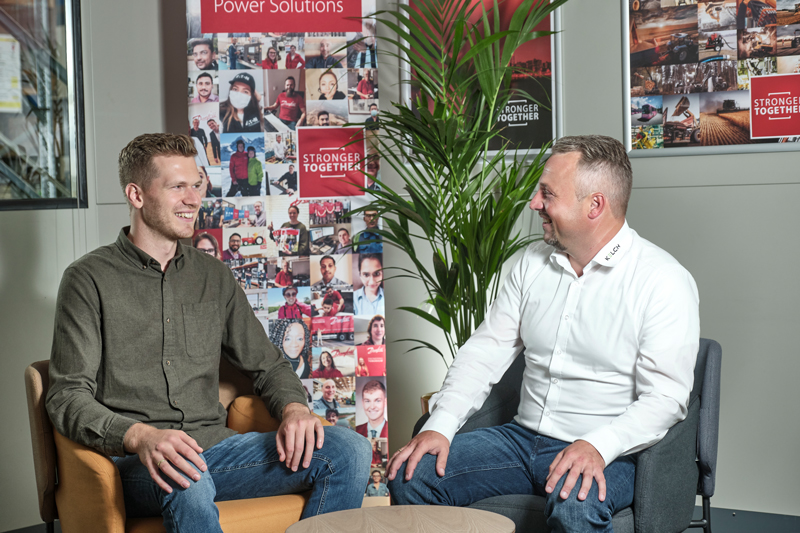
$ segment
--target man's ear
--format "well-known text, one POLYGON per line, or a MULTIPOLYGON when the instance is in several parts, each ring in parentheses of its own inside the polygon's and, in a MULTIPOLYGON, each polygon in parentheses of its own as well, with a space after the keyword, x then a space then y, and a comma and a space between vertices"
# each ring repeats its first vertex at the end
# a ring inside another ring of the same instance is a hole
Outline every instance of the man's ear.
POLYGON ((609 208, 607 201, 603 193, 599 192, 595 192, 590 195, 591 204, 590 205, 590 210, 588 214, 589 219, 594 220, 601 216, 604 211, 609 208))
POLYGON ((129 183, 125 188, 125 194, 127 198, 130 205, 134 208, 138 209, 142 207, 143 203, 142 193, 142 189, 138 185, 133 183, 129 183))

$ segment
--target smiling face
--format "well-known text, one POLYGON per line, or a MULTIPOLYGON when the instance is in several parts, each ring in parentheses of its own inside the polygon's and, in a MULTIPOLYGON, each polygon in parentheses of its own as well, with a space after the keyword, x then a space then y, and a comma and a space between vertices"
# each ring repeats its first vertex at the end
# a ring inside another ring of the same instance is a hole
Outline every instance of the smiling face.
POLYGON ((210 47, 206 44, 198 44, 193 47, 192 57, 197 68, 203 70, 207 69, 210 66, 214 59, 214 54, 210 47))
POLYGON ((326 414, 326 420, 332 424, 332 425, 336 425, 336 422, 337 424, 339 418, 335 411, 331 411, 326 414))
POLYGON ((199 128, 199 119, 196 118, 192 120, 193 129, 196 130, 199 128))
POLYGON ((323 368, 330 369, 332 366, 332 358, 329 352, 323 352, 321 355, 320 361, 323 367, 323 368))
POLYGON ((292 323, 286 330, 284 334, 283 345, 283 350, 287 357, 294 359, 298 358, 301 354, 305 346, 305 333, 303 327, 298 323, 292 323))
POLYGON ((328 71, 324 73, 320 76, 319 82, 320 88, 320 93, 325 96, 329 99, 333 99, 333 97, 338 89, 338 82, 336 76, 333 72, 328 71))
POLYGON ((322 390, 323 392, 323 397, 326 401, 331 402, 334 400, 337 390, 336 383, 332 380, 326 380, 323 384, 322 390))
POLYGON ((233 234, 229 239, 229 248, 231 252, 236 252, 240 249, 242 242, 240 235, 233 234))
POLYGON ((254 206, 255 214, 259 216, 262 210, 262 205, 260 201, 259 201, 254 204, 254 206))
POLYGON ((206 101, 212 93, 213 86, 213 82, 211 78, 207 76, 201 76, 196 81, 196 87, 198 95, 202 101, 206 101))
POLYGON ((373 323, 370 332, 370 336, 374 344, 382 344, 384 339, 385 331, 385 321, 381 319, 376 319, 373 323))
POLYGON ((277 51, 273 48, 269 48, 268 53, 268 58, 272 61, 274 62, 276 60, 277 56, 277 51))
POLYGON ((141 207, 136 206, 140 211, 143 223, 156 238, 174 241, 193 237, 194 224, 202 199, 201 189, 205 186, 193 158, 178 156, 157 156, 152 160, 158 172, 146 189, 141 189, 141 207))
POLYGON ((575 179, 580 152, 571 152, 552 156, 546 164, 539 182, 539 188, 530 203, 530 208, 537 211, 543 222, 544 241, 559 250, 569 252, 574 247, 578 246, 586 232, 585 215, 587 198, 576 199, 575 179))
POLYGON ((362 393, 362 405, 365 413, 369 421, 373 427, 381 423, 384 418, 385 406, 385 395, 383 391, 379 389, 374 389, 370 391, 362 393))
POLYGON ((379 289, 382 282, 382 268, 381 264, 377 259, 367 258, 361 263, 360 276, 361 280, 365 288, 365 292, 372 295, 377 295, 379 289))
POLYGON ((340 229, 338 233, 338 237, 339 241, 342 246, 345 246, 350 244, 350 238, 349 234, 346 229, 340 229))
POLYGON ((207 122, 207 123, 212 130, 216 133, 219 134, 219 125, 215 120, 211 119, 207 122))
POLYGON ((289 208, 288 213, 289 218, 292 225, 296 225, 298 223, 299 209, 295 206, 293 206, 289 208))
POLYGON ((321 260, 320 269, 323 282, 327 284, 332 280, 334 276, 336 271, 336 267, 335 263, 332 258, 325 258, 321 260))
POLYGON ((359 358, 359 366, 365 366, 365 362, 363 358, 359 358))
POLYGON ((288 78, 285 82, 285 91, 288 96, 292 96, 294 94, 295 86, 295 80, 291 78, 288 78))
POLYGON ((372 475, 373 482, 377 484, 381 482, 382 477, 380 473, 381 472, 375 471, 372 475))
POLYGON ((295 289, 289 289, 284 293, 284 297, 287 304, 291 306, 292 304, 293 306, 296 301, 297 297, 297 290, 295 289))

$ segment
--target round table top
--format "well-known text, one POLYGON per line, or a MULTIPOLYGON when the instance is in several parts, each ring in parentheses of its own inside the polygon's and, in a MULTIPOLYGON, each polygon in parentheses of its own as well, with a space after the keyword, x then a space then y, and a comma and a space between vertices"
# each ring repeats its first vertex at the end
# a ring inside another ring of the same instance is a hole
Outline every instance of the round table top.
POLYGON ((389 506, 354 509, 325 514, 303 520, 288 528, 285 533, 328 533, 373 532, 390 533, 394 532, 441 533, 448 532, 514 533, 515 525, 511 519, 498 514, 478 509, 444 506, 396 506, 389 506))

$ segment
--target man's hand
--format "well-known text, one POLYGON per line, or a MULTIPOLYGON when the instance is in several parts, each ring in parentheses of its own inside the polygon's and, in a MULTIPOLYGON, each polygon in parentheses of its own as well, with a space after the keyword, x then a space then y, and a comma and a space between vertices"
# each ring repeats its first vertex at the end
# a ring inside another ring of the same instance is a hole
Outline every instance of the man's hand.
POLYGON ((557 455, 549 467, 549 474, 546 480, 546 493, 552 493, 558 482, 565 473, 569 472, 559 495, 562 499, 567 499, 576 483, 578 476, 582 475, 582 482, 577 499, 581 501, 586 499, 594 479, 598 482, 598 496, 600 501, 604 501, 606 494, 606 485, 603 472, 605 467, 605 461, 595 447, 586 441, 579 440, 568 446, 557 455))
POLYGON ((297 471, 299 465, 302 458, 303 468, 308 468, 315 449, 319 449, 323 446, 324 438, 324 431, 321 421, 309 411, 308 406, 298 403, 290 403, 284 409, 282 415, 282 421, 276 436, 276 443, 280 461, 293 471, 297 471))
POLYGON ((426 453, 437 456, 436 465, 436 471, 439 476, 444 476, 450 443, 445 436, 437 432, 428 430, 421 432, 406 445, 394 454, 387 465, 388 478, 393 481, 398 470, 407 460, 405 479, 410 480, 418 463, 426 453))
POLYGON ((199 481, 201 476, 195 469, 190 462, 202 471, 206 471, 207 467, 203 460, 198 454, 203 451, 195 440, 182 431, 176 430, 160 430, 143 423, 137 423, 130 427, 124 436, 123 443, 126 451, 138 454, 140 461, 148 470, 152 478, 161 489, 168 493, 172 493, 172 488, 160 475, 164 474, 184 489, 189 487, 188 481, 180 475, 179 470, 195 481, 199 481))

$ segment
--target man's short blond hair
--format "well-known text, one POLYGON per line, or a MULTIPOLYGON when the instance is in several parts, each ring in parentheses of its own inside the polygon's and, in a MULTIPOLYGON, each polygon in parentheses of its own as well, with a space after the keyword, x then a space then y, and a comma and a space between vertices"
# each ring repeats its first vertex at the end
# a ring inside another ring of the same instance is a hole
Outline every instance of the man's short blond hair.
POLYGON ((134 183, 144 190, 148 189, 153 179, 157 177, 158 171, 154 163, 154 158, 158 156, 171 156, 196 157, 197 153, 192 140, 189 136, 164 133, 153 133, 141 135, 132 140, 120 153, 118 161, 118 167, 120 184, 124 192, 128 184, 134 183))
POLYGON ((577 152, 581 155, 577 165, 577 174, 575 182, 576 196, 581 199, 594 192, 603 192, 615 217, 624 218, 632 190, 632 171, 630 161, 623 145, 614 138, 597 135, 562 137, 555 142, 552 149, 553 155, 577 152))

